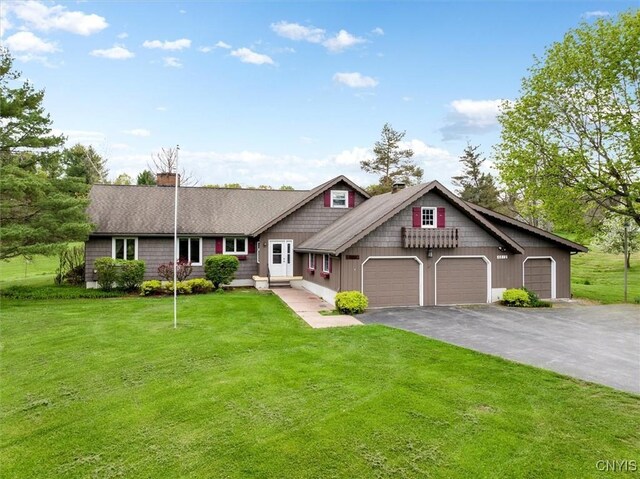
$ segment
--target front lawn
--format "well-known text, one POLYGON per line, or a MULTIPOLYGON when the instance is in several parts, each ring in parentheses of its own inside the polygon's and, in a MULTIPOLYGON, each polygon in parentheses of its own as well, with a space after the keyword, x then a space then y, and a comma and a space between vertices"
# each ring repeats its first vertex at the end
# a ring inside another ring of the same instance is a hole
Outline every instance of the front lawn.
POLYGON ((0 409, 0 459, 3 477, 233 477, 349 477, 432 477, 436 478, 527 477, 598 477, 597 460, 637 460, 640 443, 640 398, 494 358, 379 325, 323 330, 310 330, 274 296, 250 291, 239 292, 180 298, 180 328, 172 329, 172 301, 168 298, 121 298, 94 300, 3 301, 0 409))

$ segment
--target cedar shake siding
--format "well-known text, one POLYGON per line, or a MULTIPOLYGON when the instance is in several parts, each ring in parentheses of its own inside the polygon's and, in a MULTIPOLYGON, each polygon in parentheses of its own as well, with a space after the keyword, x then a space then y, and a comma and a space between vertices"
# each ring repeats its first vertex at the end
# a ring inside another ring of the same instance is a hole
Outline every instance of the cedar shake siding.
MULTIPOLYGON (((145 261, 145 280, 161 279, 156 272, 159 266, 173 261, 173 238, 161 237, 138 237, 138 259, 145 261)), ((86 281, 96 281, 96 276, 94 272, 94 264, 96 259, 102 257, 112 257, 112 237, 100 237, 92 236, 85 244, 86 260, 86 281)), ((238 255, 239 259, 243 257, 247 259, 240 260, 238 269, 234 279, 250 279, 257 274, 256 252, 245 255, 238 255)), ((216 238, 206 237, 202 239, 202 257, 203 265, 205 258, 216 254, 216 238)), ((204 266, 193 266, 193 272, 189 278, 204 278, 204 266)), ((126 237, 135 237, 133 234, 126 237)))

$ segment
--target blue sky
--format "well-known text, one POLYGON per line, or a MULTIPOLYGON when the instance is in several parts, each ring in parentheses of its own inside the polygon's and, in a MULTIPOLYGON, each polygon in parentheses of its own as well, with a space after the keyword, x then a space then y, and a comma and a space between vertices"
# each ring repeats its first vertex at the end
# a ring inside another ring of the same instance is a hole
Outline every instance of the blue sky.
POLYGON ((290 2, 83 1, 63 2, 2 0, 1 9, 2 41, 16 59, 15 66, 38 88, 45 88, 45 106, 57 130, 69 135, 69 143, 91 144, 107 158, 112 179, 124 172, 136 177, 160 148, 181 145, 180 163, 203 184, 237 182, 247 186, 288 184, 300 188, 309 188, 341 173, 366 186, 377 179, 360 171, 359 161, 368 157, 385 121, 406 132, 406 144, 414 149, 416 162, 425 169, 425 180, 438 179, 447 185, 459 169, 458 159, 467 142, 478 144, 490 161, 492 146, 499 140, 499 127, 495 118, 500 101, 517 98, 521 80, 536 55, 543 55, 545 48, 581 23, 638 7, 638 1, 426 2, 414 1, 290 2))

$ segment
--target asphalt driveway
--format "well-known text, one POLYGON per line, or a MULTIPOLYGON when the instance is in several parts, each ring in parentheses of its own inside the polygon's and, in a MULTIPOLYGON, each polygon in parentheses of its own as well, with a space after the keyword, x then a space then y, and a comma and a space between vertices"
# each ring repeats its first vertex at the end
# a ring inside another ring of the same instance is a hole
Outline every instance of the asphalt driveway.
POLYGON ((553 308, 539 309, 523 309, 489 305, 461 307, 422 307, 373 310, 357 317, 366 324, 378 323, 413 332, 467 348, 494 355, 631 392, 640 393, 640 307, 632 305, 601 305, 595 306, 572 303, 556 303, 553 308))

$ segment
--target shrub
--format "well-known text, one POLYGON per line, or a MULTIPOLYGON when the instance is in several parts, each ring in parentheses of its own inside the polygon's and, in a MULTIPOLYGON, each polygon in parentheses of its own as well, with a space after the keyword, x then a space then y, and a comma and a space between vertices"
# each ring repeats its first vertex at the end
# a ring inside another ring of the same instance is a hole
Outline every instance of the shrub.
POLYGON ((210 292, 213 290, 214 286, 212 282, 206 279, 202 278, 194 278, 185 282, 191 287, 192 294, 201 294, 210 292))
POLYGON ((116 262, 113 258, 107 257, 102 257, 97 259, 96 259, 94 264, 97 276, 97 282, 100 288, 105 291, 111 291, 117 279, 118 273, 116 262))
POLYGON ((83 286, 57 285, 36 286, 26 285, 16 285, 0 290, 0 296, 4 299, 29 300, 73 299, 92 299, 117 297, 123 295, 122 291, 114 290, 106 291, 99 289, 87 289, 83 286))
MULTIPOLYGON (((182 260, 178 260, 176 268, 176 277, 177 281, 184 281, 192 274, 193 268, 190 262, 182 260)), ((174 262, 170 262, 167 264, 161 264, 158 268, 157 272, 160 277, 167 281, 173 281, 174 267, 174 262)))
POLYGON ((76 246, 67 247, 59 253, 59 265, 55 279, 55 283, 60 285, 64 283, 74 285, 79 285, 84 283, 85 279, 85 257, 84 246, 76 246))
POLYGON ((140 296, 160 295, 165 294, 166 290, 164 286, 161 281, 157 280, 146 281, 142 282, 140 289, 140 296))
POLYGON ((547 301, 540 300, 539 296, 534 292, 525 288, 522 290, 526 291, 529 299, 529 306, 532 307, 551 307, 551 303, 547 301))
POLYGON ((219 289, 221 285, 230 284, 233 280, 236 272, 239 266, 239 261, 237 257, 232 255, 213 255, 215 256, 210 256, 205 259, 204 269, 206 278, 212 282, 215 289, 219 289))
POLYGON ((118 270, 116 278, 116 282, 118 286, 126 291, 132 291, 139 288, 143 280, 145 272, 145 262, 140 260, 117 260, 116 264, 118 270))
POLYGON ((502 299, 502 303, 507 306, 516 307, 526 307, 530 305, 530 299, 529 295, 527 291, 523 289, 507 289, 503 294, 502 299))
POLYGON ((364 312, 368 305, 368 300, 365 295, 358 291, 344 291, 336 294, 335 301, 336 308, 343 314, 358 314, 364 312))
MULTIPOLYGON (((176 282, 176 289, 178 294, 191 294, 192 290, 191 285, 186 281, 176 282)), ((163 285, 167 293, 173 294, 174 290, 172 282, 163 282, 163 285)))

